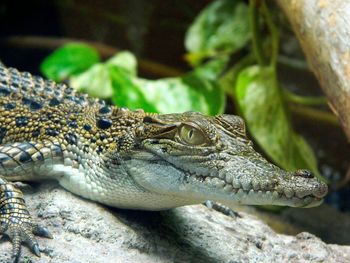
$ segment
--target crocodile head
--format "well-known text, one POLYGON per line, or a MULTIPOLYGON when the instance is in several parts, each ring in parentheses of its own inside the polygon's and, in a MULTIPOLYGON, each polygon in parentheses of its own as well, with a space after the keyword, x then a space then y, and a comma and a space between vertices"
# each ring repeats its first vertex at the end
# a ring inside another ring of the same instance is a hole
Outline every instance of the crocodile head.
POLYGON ((253 149, 252 144, 246 137, 244 121, 239 116, 225 115, 210 117, 194 112, 188 112, 180 114, 149 115, 144 118, 142 123, 135 131, 137 143, 131 153, 129 152, 128 172, 136 183, 147 191, 169 198, 170 206, 177 206, 176 202, 177 198, 185 198, 189 203, 197 203, 209 200, 217 201, 225 204, 276 205, 299 207, 312 207, 320 204, 327 191, 327 185, 317 179, 309 172, 305 170, 300 170, 293 172, 287 172, 272 164, 265 159, 253 149), (170 204, 173 198, 174 204, 170 204))

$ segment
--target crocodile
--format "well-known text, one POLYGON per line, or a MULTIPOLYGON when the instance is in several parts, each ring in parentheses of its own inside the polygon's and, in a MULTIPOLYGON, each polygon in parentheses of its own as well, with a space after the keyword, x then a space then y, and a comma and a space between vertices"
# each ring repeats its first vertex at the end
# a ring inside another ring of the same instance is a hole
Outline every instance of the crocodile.
POLYGON ((26 206, 23 194, 13 182, 24 181, 57 180, 61 186, 75 194, 109 206, 128 209, 151 210, 163 210, 186 205, 197 204, 210 200, 229 206, 233 204, 260 205, 277 205, 299 207, 319 206, 327 192, 327 185, 315 177, 308 170, 286 171, 269 162, 254 150, 252 142, 247 138, 244 121, 239 116, 229 115, 208 116, 195 112, 165 114, 145 113, 142 109, 134 110, 108 105, 104 101, 82 94, 65 84, 60 84, 12 68, 0 67, 0 234, 8 235, 13 244, 12 255, 15 262, 19 259, 22 244, 26 244, 36 255, 40 256, 40 251, 36 236, 53 238, 48 229, 37 223, 31 216, 26 206))

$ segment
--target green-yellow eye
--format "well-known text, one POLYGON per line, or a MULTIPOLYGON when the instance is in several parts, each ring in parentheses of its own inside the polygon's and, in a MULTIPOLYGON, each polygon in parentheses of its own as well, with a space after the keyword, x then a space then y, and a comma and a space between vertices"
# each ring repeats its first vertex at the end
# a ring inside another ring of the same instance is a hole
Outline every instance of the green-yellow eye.
POLYGON ((186 144, 191 145, 202 145, 206 143, 207 143, 207 141, 206 137, 201 130, 198 129, 192 126, 185 124, 180 127, 179 134, 180 140, 186 144))

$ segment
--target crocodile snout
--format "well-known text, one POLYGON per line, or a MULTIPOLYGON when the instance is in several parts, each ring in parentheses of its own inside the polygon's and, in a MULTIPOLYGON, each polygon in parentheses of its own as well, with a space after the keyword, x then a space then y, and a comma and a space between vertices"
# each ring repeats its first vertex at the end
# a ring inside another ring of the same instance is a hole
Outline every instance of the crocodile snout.
POLYGON ((299 197, 304 196, 312 195, 313 196, 321 199, 321 198, 325 197, 328 192, 328 188, 327 184, 326 184, 315 177, 311 172, 307 170, 301 169, 293 173, 293 176, 298 177, 297 180, 296 186, 298 186, 299 197), (308 187, 300 187, 300 185, 307 186, 308 184, 308 187), (300 193, 303 192, 303 194, 300 193))
POLYGON ((313 192, 313 195, 318 198, 322 198, 326 196, 328 192, 328 187, 325 183, 321 182, 319 182, 319 184, 315 189, 313 192))

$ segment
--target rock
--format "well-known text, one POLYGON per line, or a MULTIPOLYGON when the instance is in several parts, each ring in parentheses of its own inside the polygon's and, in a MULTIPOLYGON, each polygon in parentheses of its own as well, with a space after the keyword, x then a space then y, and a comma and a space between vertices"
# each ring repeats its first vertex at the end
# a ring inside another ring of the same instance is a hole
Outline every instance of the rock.
MULTIPOLYGON (((34 256, 26 247, 22 249, 22 262, 65 262, 76 263, 123 262, 127 263, 146 262, 225 262, 229 263, 244 262, 350 262, 350 246, 328 245, 312 234, 304 232, 294 236, 289 236, 275 233, 272 229, 258 219, 244 212, 240 213, 242 217, 234 219, 209 209, 202 205, 189 206, 161 212, 153 212, 135 211, 107 208, 100 205, 78 197, 66 191, 56 184, 51 182, 24 189, 28 206, 31 210, 33 217, 50 229, 54 236, 53 240, 38 238, 43 253, 40 259, 34 256)), ((11 245, 7 238, 3 238, 0 244, 0 262, 9 262, 10 258, 11 245)))
POLYGON ((346 212, 340 212, 336 209, 326 204, 324 204, 321 206, 310 209, 295 209, 295 208, 284 211, 280 214, 280 219, 286 222, 293 222, 293 224, 304 231, 308 231, 319 236, 324 241, 328 243, 335 243, 345 245, 350 245, 350 238, 349 234, 350 230, 350 213, 346 212), (314 223, 317 219, 317 224, 314 223))

